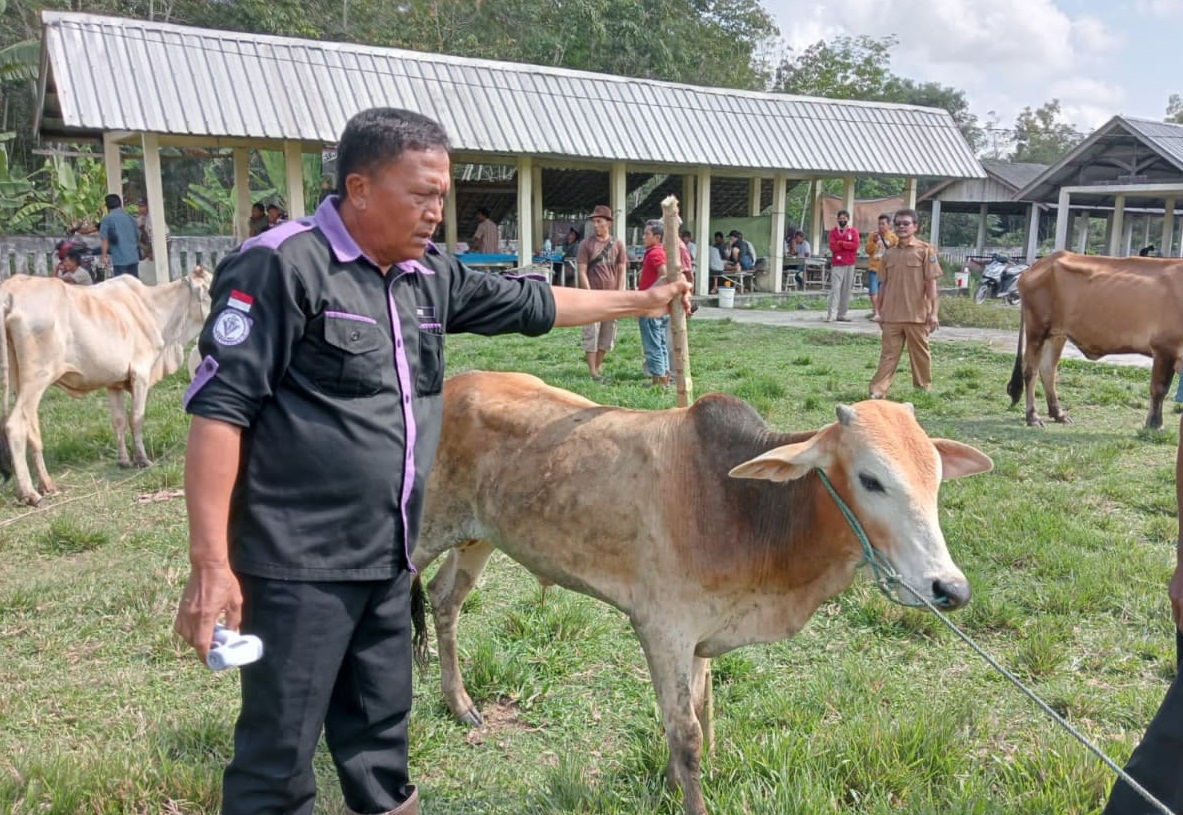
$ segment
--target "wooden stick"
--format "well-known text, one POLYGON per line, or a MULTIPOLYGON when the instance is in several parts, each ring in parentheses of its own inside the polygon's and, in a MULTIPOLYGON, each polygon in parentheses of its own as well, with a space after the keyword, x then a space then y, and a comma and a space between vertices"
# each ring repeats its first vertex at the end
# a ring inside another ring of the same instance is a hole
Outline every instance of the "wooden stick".
MULTIPOLYGON (((688 407, 693 398, 693 387, 690 372, 686 315, 680 298, 670 304, 673 350, 673 372, 677 388, 677 406, 688 407)), ((679 213, 678 199, 671 195, 662 201, 664 236, 663 240, 667 261, 666 281, 673 282, 682 278, 680 255, 681 240, 679 234, 682 222, 679 213)))

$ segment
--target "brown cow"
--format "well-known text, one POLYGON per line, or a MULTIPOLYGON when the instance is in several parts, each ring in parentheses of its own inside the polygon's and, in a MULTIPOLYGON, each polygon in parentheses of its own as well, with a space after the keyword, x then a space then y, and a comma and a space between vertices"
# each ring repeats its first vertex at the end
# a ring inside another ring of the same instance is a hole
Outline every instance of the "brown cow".
POLYGON ((131 426, 137 467, 149 464, 143 441, 143 425, 148 389, 184 364, 184 345, 196 337, 210 308, 210 275, 199 266, 190 275, 168 284, 148 287, 132 276, 120 276, 91 287, 71 286, 59 280, 19 275, 0 283, 0 310, 5 328, 0 333, 0 366, 3 370, 4 434, 8 443, 0 446, 11 458, 0 457, 0 472, 7 478, 15 472, 19 500, 36 505, 42 496, 34 489, 26 460, 26 443, 32 450, 42 493, 58 492, 44 464, 38 410, 44 392, 54 384, 74 397, 105 387, 108 391, 120 467, 132 465, 125 441, 127 422, 123 392, 130 391, 132 402, 131 426), (12 412, 8 413, 10 373, 17 392, 12 412))
POLYGON ((1065 425, 1071 421, 1059 402, 1056 387, 1058 363, 1066 340, 1071 340, 1090 361, 1110 354, 1135 353, 1153 357, 1149 409, 1145 427, 1154 429, 1162 428, 1162 408, 1183 349, 1183 327, 1179 315, 1183 302, 1183 263, 1176 259, 1091 256, 1060 251, 1039 260, 1021 276, 1018 286, 1022 304, 1020 329, 1014 369, 1006 390, 1014 403, 1026 392, 1026 419, 1028 426, 1044 426, 1035 408, 1035 376, 1037 369, 1046 394, 1049 417, 1065 425))
MULTIPOLYGON (((859 542, 814 470, 823 470, 863 526, 870 541, 917 594, 948 609, 968 603, 971 587, 949 556, 937 517, 938 482, 989 470, 992 461, 969 445, 928 437, 917 423, 910 405, 874 400, 837 408, 838 421, 816 432, 783 434, 771 431, 748 404, 726 395, 709 394, 690 407, 652 412, 606 407, 523 374, 475 372, 454 377, 445 384, 442 440, 426 494, 422 533, 412 561, 420 571, 445 551, 449 554, 430 585, 439 650, 442 690, 452 712, 468 724, 482 721, 460 678, 456 639, 457 614, 495 546, 543 579, 605 601, 628 615, 646 655, 670 746, 669 780, 681 786, 688 815, 706 813, 699 774, 704 732, 710 735, 708 660, 745 644, 780 640, 796 633, 823 602, 849 586, 864 556, 859 542)), ((901 603, 920 604, 910 591, 897 588, 901 603)), ((415 579, 415 600, 422 601, 422 588, 415 579)))

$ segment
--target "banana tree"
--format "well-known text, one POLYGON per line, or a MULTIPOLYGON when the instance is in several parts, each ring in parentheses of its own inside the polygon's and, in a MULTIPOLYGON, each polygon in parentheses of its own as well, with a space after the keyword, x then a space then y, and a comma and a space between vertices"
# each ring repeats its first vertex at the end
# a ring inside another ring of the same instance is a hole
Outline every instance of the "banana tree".
POLYGON ((14 137, 15 133, 0 133, 0 223, 5 223, 5 231, 11 234, 23 234, 40 232, 43 225, 45 211, 52 209, 52 204, 42 199, 35 178, 41 171, 28 175, 13 172, 10 166, 6 143, 14 137))

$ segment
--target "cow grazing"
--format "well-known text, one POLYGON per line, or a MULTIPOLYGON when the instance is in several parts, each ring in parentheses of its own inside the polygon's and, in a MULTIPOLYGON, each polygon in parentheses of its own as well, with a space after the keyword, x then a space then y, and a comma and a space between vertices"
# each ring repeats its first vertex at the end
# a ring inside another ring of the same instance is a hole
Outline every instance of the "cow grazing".
POLYGON ((36 505, 42 496, 33 487, 26 459, 26 445, 32 448, 42 494, 58 492, 45 467, 37 408, 45 391, 54 384, 75 397, 100 388, 107 388, 120 466, 132 465, 125 442, 127 423, 123 392, 130 391, 132 402, 131 426, 137 467, 150 465, 143 443, 143 426, 148 390, 157 382, 184 364, 184 345, 196 337, 210 308, 210 275, 199 266, 190 275, 168 284, 148 287, 135 278, 124 275, 90 287, 69 286, 60 280, 17 275, 0 283, 0 309, 4 329, 0 334, 0 366, 3 370, 4 449, 12 458, 0 462, 0 472, 7 478, 15 472, 19 500, 36 505), (12 412, 8 412, 10 381, 16 388, 12 412))
MULTIPOLYGON (((528 375, 475 372, 456 376, 445 383, 443 436, 426 495, 423 525, 413 562, 420 571, 445 551, 449 554, 429 586, 438 641, 442 691, 450 708, 464 723, 479 724, 482 719, 460 678, 456 638, 458 612, 494 548, 499 548, 543 580, 598 598, 627 613, 646 655, 670 747, 669 781, 683 789, 686 814, 705 814, 699 772, 705 733, 710 737, 708 660, 745 644, 780 640, 796 633, 824 601, 847 588, 864 557, 860 543, 814 469, 823 471, 860 521, 871 543, 921 597, 949 609, 969 601, 970 586, 948 554, 936 512, 939 481, 991 470, 991 459, 968 445, 927 437, 908 406, 881 400, 837 407, 838 421, 815 432, 784 434, 771 431, 748 404, 723 394, 706 395, 689 408, 643 411, 601 406, 528 375)), ((896 588, 902 603, 920 604, 910 591, 896 588)), ((422 601, 422 586, 415 579, 415 601, 422 601)))
POLYGON ((1071 340, 1089 360, 1110 354, 1137 353, 1153 358, 1150 392, 1150 407, 1145 426, 1154 430, 1163 427, 1162 407, 1183 349, 1183 324, 1178 316, 1183 305, 1183 263, 1177 259, 1087 256, 1061 250, 1038 261, 1021 276, 1018 286, 1022 302, 1020 330, 1014 369, 1006 390, 1015 405, 1025 389, 1026 399, 1026 421, 1029 426, 1044 426, 1035 408, 1035 377, 1037 369, 1046 395, 1049 416, 1058 423, 1071 423, 1059 402, 1056 387, 1058 363, 1066 340, 1071 340))

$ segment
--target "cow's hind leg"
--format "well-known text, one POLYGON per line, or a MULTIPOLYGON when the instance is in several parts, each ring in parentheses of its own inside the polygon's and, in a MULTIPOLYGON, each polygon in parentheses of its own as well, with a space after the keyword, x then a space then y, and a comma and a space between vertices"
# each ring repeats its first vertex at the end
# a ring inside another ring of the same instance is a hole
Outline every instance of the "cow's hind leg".
POLYGON ((1150 398, 1151 400, 1149 412, 1146 421, 1146 428, 1157 430, 1161 429, 1163 425, 1163 403, 1170 390, 1178 358, 1173 351, 1166 353, 1156 351, 1153 357, 1150 398))
POLYGON ((1028 333, 1027 340, 1027 346, 1023 361, 1022 377, 1025 396, 1026 422, 1028 426, 1044 427, 1043 420, 1039 417, 1035 405, 1035 380, 1038 369, 1038 364, 1045 338, 1041 336, 1036 337, 1028 333))
POLYGON ((37 415, 40 399, 46 387, 39 383, 27 383, 23 390, 19 391, 12 412, 7 419, 5 428, 17 487, 18 500, 26 504, 37 505, 43 496, 34 489, 27 461, 28 448, 31 444, 35 452, 35 461, 41 487, 44 493, 49 494, 58 492, 56 485, 47 473, 41 449, 42 445, 37 415))
POLYGON ((131 467, 131 462, 126 443, 126 434, 128 426, 124 396, 122 388, 108 388, 107 392, 112 425, 116 440, 117 464, 121 467, 131 467))
POLYGON ((144 443, 144 426, 146 411, 146 402, 149 390, 146 375, 144 376, 133 376, 131 391, 132 403, 131 426, 133 441, 135 449, 134 464, 138 467, 149 467, 152 463, 147 455, 144 443))
POLYGON ((703 729, 695 711, 696 703, 706 695, 696 693, 696 685, 706 680, 705 661, 694 657, 694 643, 684 640, 675 632, 660 630, 661 626, 638 627, 637 632, 648 662, 651 678, 663 719, 670 755, 666 776, 670 785, 682 787, 685 815, 707 815, 701 785, 701 763, 703 747, 703 729))
POLYGON ((1067 337, 1063 335, 1052 335, 1045 343, 1040 356, 1040 378, 1045 391, 1049 417, 1058 423, 1067 424, 1072 422, 1060 404, 1057 391, 1058 365, 1067 337))
POLYGON ((461 722, 475 727, 482 724, 483 719, 464 686, 459 664, 456 631, 462 604, 474 586, 494 548, 489 542, 477 540, 470 540, 452 549, 429 585, 438 646, 441 677, 441 691, 450 710, 461 722))

